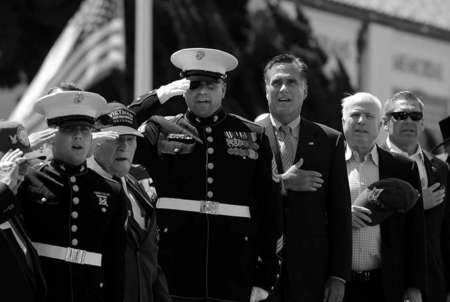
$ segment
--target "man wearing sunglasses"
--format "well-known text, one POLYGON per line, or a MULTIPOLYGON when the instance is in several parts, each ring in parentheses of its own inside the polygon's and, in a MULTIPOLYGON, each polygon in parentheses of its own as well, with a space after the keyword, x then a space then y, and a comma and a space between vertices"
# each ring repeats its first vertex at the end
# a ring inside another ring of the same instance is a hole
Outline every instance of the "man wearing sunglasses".
POLYGON ((281 209, 275 184, 272 178, 272 153, 263 128, 238 116, 226 113, 222 106, 226 90, 226 72, 233 70, 237 65, 237 59, 228 53, 214 49, 192 48, 176 51, 171 57, 171 62, 181 70, 182 79, 163 86, 144 95, 129 107, 136 112, 139 123, 146 122, 140 127, 146 139, 138 143, 135 160, 145 166, 154 179, 159 197, 157 204, 160 238, 159 260, 167 276, 170 293, 174 301, 259 301, 265 299, 274 288, 280 275, 281 261, 279 254, 283 244, 280 219, 281 209), (175 95, 183 95, 188 108, 186 112, 173 117, 165 117, 153 115, 158 106, 175 95))
POLYGON ((448 168, 445 163, 423 149, 420 145, 419 138, 424 130, 423 114, 424 104, 419 97, 408 91, 400 91, 386 101, 384 108, 384 129, 389 133, 384 147, 392 152, 401 154, 417 162, 422 187, 423 203, 425 214, 428 263, 426 301, 445 302, 448 295, 447 285, 450 280, 445 280, 450 272, 450 221, 450 208, 448 204, 446 192, 448 188, 448 168))

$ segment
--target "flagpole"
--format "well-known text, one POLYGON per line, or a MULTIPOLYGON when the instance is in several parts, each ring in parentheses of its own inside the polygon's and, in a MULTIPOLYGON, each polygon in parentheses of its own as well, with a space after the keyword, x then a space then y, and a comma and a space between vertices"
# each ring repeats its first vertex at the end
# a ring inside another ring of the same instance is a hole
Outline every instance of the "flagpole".
POLYGON ((134 96, 135 98, 152 89, 153 85, 153 8, 153 0, 135 0, 135 39, 134 72, 134 96))

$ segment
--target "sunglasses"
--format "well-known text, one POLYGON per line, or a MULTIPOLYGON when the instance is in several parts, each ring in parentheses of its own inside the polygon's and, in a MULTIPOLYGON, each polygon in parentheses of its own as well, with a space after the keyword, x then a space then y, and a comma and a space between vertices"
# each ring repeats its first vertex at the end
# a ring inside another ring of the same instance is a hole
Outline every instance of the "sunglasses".
POLYGON ((409 117, 410 117, 412 121, 418 121, 422 120, 423 116, 423 113, 421 112, 407 112, 403 111, 401 112, 391 112, 389 115, 393 117, 394 119, 398 121, 401 120, 405 120, 409 117))

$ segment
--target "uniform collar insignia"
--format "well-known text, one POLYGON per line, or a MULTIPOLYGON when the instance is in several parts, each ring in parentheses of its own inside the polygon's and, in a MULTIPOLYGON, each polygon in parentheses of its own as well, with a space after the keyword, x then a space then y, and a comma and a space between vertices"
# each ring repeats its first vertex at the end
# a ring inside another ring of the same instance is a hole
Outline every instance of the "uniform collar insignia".
POLYGON ((206 118, 202 118, 195 115, 195 114, 188 110, 185 115, 189 122, 197 126, 209 126, 214 125, 220 122, 225 118, 226 114, 223 109, 224 108, 220 108, 216 113, 211 116, 206 118))

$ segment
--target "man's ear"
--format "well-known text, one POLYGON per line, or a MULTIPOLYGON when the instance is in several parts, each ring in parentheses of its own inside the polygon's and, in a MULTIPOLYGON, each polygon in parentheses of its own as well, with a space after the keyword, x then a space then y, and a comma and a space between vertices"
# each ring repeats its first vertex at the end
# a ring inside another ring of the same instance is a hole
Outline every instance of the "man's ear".
POLYGON ((226 94, 227 87, 227 83, 225 82, 223 82, 222 89, 222 98, 224 98, 226 94))
POLYGON ((380 122, 380 127, 382 127, 384 131, 388 132, 389 131, 389 127, 388 122, 389 124, 389 119, 383 118, 382 119, 380 122))

